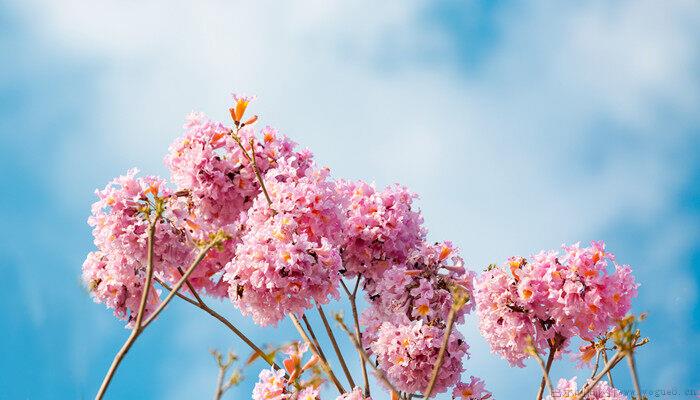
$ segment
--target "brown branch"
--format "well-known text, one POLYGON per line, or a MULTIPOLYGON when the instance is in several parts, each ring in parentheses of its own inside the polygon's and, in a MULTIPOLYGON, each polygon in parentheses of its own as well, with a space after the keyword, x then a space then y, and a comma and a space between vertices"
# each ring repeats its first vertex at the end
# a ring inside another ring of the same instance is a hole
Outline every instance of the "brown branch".
POLYGON ((384 372, 377 368, 375 364, 370 361, 369 357, 356 338, 350 331, 340 315, 336 313, 335 318, 342 330, 347 334, 351 341, 353 345, 363 358, 366 363, 372 368, 375 373, 377 378, 392 391, 396 393, 396 394, 400 393, 388 379, 385 375, 384 372))
MULTIPOLYGON (((614 388, 614 385, 612 376, 612 372, 610 369, 607 374, 608 380, 609 385, 614 388)), ((604 362, 606 363, 610 360, 608 360, 607 351, 604 347, 602 350, 602 354, 604 362)))
POLYGON ((313 330, 305 314, 302 314, 302 319, 306 327, 306 328, 310 335, 314 345, 315 345, 321 359, 322 359, 327 362, 327 359, 313 330))
POLYGON ((581 400, 585 399, 585 396, 589 393, 608 371, 615 367, 616 364, 625 357, 622 352, 618 352, 608 361, 601 372, 590 382, 584 386, 581 393, 574 399, 581 400))
POLYGON ((297 330, 302 338, 307 344, 314 354, 318 357, 321 364, 322 368, 326 373, 336 387, 340 394, 342 394, 346 392, 342 385, 339 381, 326 361, 321 358, 317 350, 300 324, 297 318, 294 314, 290 313, 288 315, 297 330))
MULTIPOLYGON (((546 365, 544 361, 537 351, 533 349, 532 356, 535 358, 543 372, 543 376, 542 380, 547 383, 546 384, 551 396, 553 396, 554 389, 549 376, 549 372, 551 368, 554 358, 556 352, 554 348, 550 349, 546 365)), ((538 395, 537 399, 540 400, 542 399, 544 385, 541 385, 538 395)))
POLYGON ((355 383, 350 373, 343 356, 338 345, 332 330, 328 322, 325 314, 323 310, 321 305, 317 304, 317 310, 321 318, 327 334, 331 342, 332 346, 341 365, 341 367, 348 381, 351 388, 355 388, 355 383))
MULTIPOLYGON (((343 280, 341 279, 342 286, 348 296, 351 306, 353 317, 355 332, 355 336, 358 343, 362 343, 362 334, 360 328, 359 320, 356 302, 356 295, 361 277, 362 276, 358 275, 353 291, 351 293, 343 280)), ((370 397, 370 388, 365 359, 362 354, 358 351, 358 353, 360 360, 364 385, 364 397, 370 397)))
MULTIPOLYGON (((265 186, 264 182, 257 165, 256 158, 254 142, 254 138, 251 138, 250 143, 251 147, 252 159, 252 163, 254 170, 254 172, 257 178, 263 192, 267 201, 270 206, 272 205, 272 201, 265 186)), ((273 209, 273 213, 275 212, 273 209)))
MULTIPOLYGON (((237 328, 227 319, 212 309, 202 300, 199 303, 184 295, 176 291, 176 295, 194 306, 204 311, 221 322, 235 334, 259 356, 272 367, 277 370, 281 369, 268 355, 253 342, 241 331, 237 328)), ((169 287, 166 283, 158 279, 158 282, 167 290, 172 291, 173 289, 169 287)))
POLYGON ((634 385, 637 396, 638 399, 642 399, 641 391, 637 373, 636 366, 634 358, 634 353, 631 349, 626 355, 630 372, 634 385))
MULTIPOLYGON (((204 302, 203 301, 189 280, 186 280, 185 282, 188 288, 195 298, 196 300, 199 304, 203 304, 204 302)), ((180 267, 177 268, 181 276, 185 274, 184 273, 180 267)))
POLYGON ((534 351, 535 357, 541 365, 543 372, 543 377, 542 377, 537 395, 537 400, 541 400, 543 396, 544 392, 545 384, 549 385, 550 393, 552 395, 552 387, 551 382, 549 379, 549 373, 551 369, 555 356, 556 352, 556 346, 550 344, 550 349, 547 360, 546 365, 543 364, 541 357, 537 354, 536 350, 534 351))
MULTIPOLYGON (((604 349, 600 349, 596 351, 596 358, 594 366, 594 368, 592 371, 592 373, 589 379, 590 380, 594 378, 599 368, 599 366, 601 355, 601 351, 604 351, 604 349)), ((607 362, 607 360, 604 361, 607 362)))
POLYGON ((163 310, 172 299, 185 282, 193 272, 194 270, 205 257, 210 249, 219 244, 219 240, 213 240, 200 250, 200 251, 193 262, 178 282, 174 285, 173 290, 166 297, 155 311, 148 318, 143 325, 143 328, 147 327, 163 310))
POLYGON ((455 316, 458 308, 454 303, 448 315, 447 324, 436 363, 433 368, 430 380, 427 387, 424 392, 424 398, 429 399, 432 393, 440 369, 442 365, 449 341, 449 338, 454 325, 455 316))
POLYGON ((129 336, 114 358, 112 363, 109 368, 97 393, 95 399, 99 400, 103 398, 116 371, 124 357, 127 353, 146 325, 142 326, 147 301, 151 287, 153 275, 153 264, 154 238, 156 225, 160 217, 160 211, 157 210, 153 221, 149 223, 148 234, 146 275, 141 298, 134 326, 129 336))

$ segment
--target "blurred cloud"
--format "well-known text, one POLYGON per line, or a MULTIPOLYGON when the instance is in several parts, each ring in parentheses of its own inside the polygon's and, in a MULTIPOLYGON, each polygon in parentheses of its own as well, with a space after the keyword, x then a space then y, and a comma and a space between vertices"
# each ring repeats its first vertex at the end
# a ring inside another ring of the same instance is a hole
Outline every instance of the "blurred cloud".
MULTIPOLYGON (((255 112, 316 153, 318 159, 343 177, 403 183, 421 194, 421 205, 434 238, 455 240, 475 269, 515 253, 525 254, 571 241, 607 238, 621 261, 633 264, 643 285, 637 311, 651 310, 650 332, 661 334, 672 326, 678 338, 654 344, 648 352, 667 366, 656 385, 700 386, 700 376, 691 367, 698 350, 672 360, 671 354, 699 338, 691 316, 697 314, 697 276, 688 261, 698 247, 698 202, 682 207, 679 199, 697 179, 700 120, 700 12, 695 1, 639 1, 571 3, 463 2, 264 2, 231 4, 209 0, 197 3, 99 1, 88 3, 71 0, 59 2, 29 1, 10 5, 12 20, 29 30, 30 42, 41 54, 25 54, 23 65, 32 66, 32 56, 62 72, 52 84, 68 86, 70 103, 64 104, 65 96, 49 98, 55 110, 70 111, 68 133, 58 137, 49 152, 52 167, 36 173, 46 194, 71 215, 86 215, 91 190, 134 164, 147 172, 166 173, 160 162, 169 142, 178 134, 185 114, 195 107, 223 120, 230 90, 258 94, 255 112)), ((187 398, 208 383, 212 362, 194 337, 213 338, 221 332, 213 325, 199 325, 184 315, 170 323, 184 324, 176 339, 157 334, 184 353, 193 378, 171 383, 179 360, 171 358, 161 378, 168 398, 187 398)), ((474 350, 467 372, 485 376, 497 398, 515 398, 519 392, 505 377, 536 381, 535 369, 511 372, 503 361, 490 357, 472 322, 465 329, 474 350)), ((26 277, 18 278, 24 291, 31 291, 35 319, 44 315, 48 299, 26 277)), ((93 355, 89 368, 79 356, 73 369, 101 368, 104 360, 93 355)), ((643 381, 652 382, 656 366, 639 361, 643 381)), ((77 276, 73 253, 61 271, 77 276)), ((85 247, 89 237, 72 239, 71 251, 85 247)), ((77 385, 90 390, 93 384, 81 371, 77 385)), ((106 312, 90 305, 81 307, 93 315, 106 312)), ((85 321, 72 321, 71 329, 83 330, 85 321)), ((33 77, 39 72, 31 70, 16 75, 33 77)), ((28 105, 17 114, 35 111, 28 105)), ((108 316, 84 318, 106 321, 108 316)))

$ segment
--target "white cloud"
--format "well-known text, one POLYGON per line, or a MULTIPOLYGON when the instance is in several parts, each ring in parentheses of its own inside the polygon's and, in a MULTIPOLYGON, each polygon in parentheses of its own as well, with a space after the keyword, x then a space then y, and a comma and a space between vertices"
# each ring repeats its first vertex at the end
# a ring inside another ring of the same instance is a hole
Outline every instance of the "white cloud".
MULTIPOLYGON (((421 204, 436 239, 451 238, 464 248, 468 260, 478 265, 569 241, 595 237, 615 219, 633 216, 638 223, 651 224, 666 212, 679 187, 687 182, 685 166, 674 161, 686 124, 697 124, 699 104, 697 84, 699 14, 695 2, 634 2, 575 4, 540 3, 503 9, 497 19, 499 38, 479 70, 465 73, 459 65, 440 63, 440 56, 457 51, 459 39, 423 21, 428 3, 350 2, 264 2, 242 5, 205 1, 194 7, 172 2, 27 2, 22 5, 48 44, 74 57, 87 59, 99 66, 97 97, 91 108, 90 132, 64 141, 55 176, 63 194, 68 181, 79 191, 95 185, 95 179, 139 164, 145 171, 163 171, 160 162, 167 145, 178 132, 184 114, 194 107, 224 119, 228 92, 233 89, 261 95, 255 108, 263 117, 315 151, 322 163, 330 165, 340 176, 403 182, 421 194, 421 204), (410 63, 414 49, 430 49, 437 62, 410 63), (595 131, 601 125, 616 127, 608 138, 595 131), (385 65, 386 54, 408 60, 385 65), (85 172, 76 177, 76 166, 85 172)), ((690 282, 679 267, 668 272, 668 282, 690 282)), ((668 242, 678 235, 662 230, 657 241, 668 242)), ((474 340, 475 355, 484 356, 483 341, 474 340)), ((496 365, 493 360, 478 359, 469 364, 496 365)))

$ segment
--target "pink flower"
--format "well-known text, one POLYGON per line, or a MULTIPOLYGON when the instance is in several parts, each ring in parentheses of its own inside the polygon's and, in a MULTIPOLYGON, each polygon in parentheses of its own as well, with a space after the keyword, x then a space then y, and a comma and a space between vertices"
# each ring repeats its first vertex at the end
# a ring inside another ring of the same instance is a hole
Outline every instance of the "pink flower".
MULTIPOLYGON (((586 397, 587 400, 626 400, 629 399, 618 390, 618 389, 610 387, 607 382, 601 380, 596 385, 589 393, 586 397)), ((557 386, 554 390, 553 395, 547 396, 546 400, 555 400, 576 399, 578 394, 576 377, 569 380, 560 379, 557 386)))
MULTIPOLYGON (((396 325, 385 321, 380 327, 377 333, 377 339, 370 344, 372 353, 376 355, 378 365, 397 389, 408 392, 424 391, 427 387, 445 332, 444 328, 427 325, 420 321, 410 321, 407 325, 396 325)), ((463 370, 462 359, 468 355, 468 346, 459 332, 454 329, 450 335, 447 351, 434 388, 434 393, 441 393, 458 381, 463 370)))
POLYGON ((386 271, 379 279, 366 284, 366 290, 370 300, 362 319, 367 328, 364 334, 367 342, 373 341, 375 331, 386 321, 401 325, 420 320, 429 324, 443 327, 454 302, 449 288, 456 284, 465 290, 470 300, 458 311, 456 322, 463 323, 464 315, 474 309, 473 292, 473 281, 475 274, 463 268, 463 262, 450 242, 433 245, 424 244, 410 254, 404 264, 395 266, 386 271))
POLYGON ((392 265, 403 263, 411 251, 421 244, 426 233, 422 225, 423 220, 419 211, 413 209, 413 201, 417 196, 399 185, 388 187, 382 191, 377 191, 374 186, 361 181, 353 182, 340 181, 337 189, 347 200, 347 205, 345 209, 344 230, 347 236, 347 241, 343 247, 343 259, 346 270, 345 276, 350 277, 360 274, 370 279, 376 279, 386 269, 392 265))
POLYGON ((364 398, 362 389, 356 387, 350 392, 346 393, 339 395, 341 396, 336 397, 336 400, 372 400, 371 397, 365 397, 364 398))
MULTIPOLYGON (((463 323, 464 315, 474 308, 473 281, 475 274, 465 269, 462 260, 450 241, 433 245, 423 244, 409 254, 403 264, 395 265, 386 271, 377 279, 365 283, 369 301, 369 306, 362 315, 362 323, 365 327, 363 342, 369 353, 376 355, 380 368, 397 388, 410 392, 425 389, 445 332, 447 319, 454 302, 452 290, 458 289, 466 294, 468 301, 456 313, 456 324, 463 323)), ((462 357, 467 354, 468 346, 455 328, 450 336, 448 355, 442 366, 435 389, 435 393, 443 392, 457 381, 462 370, 462 357)))
POLYGON ((284 379, 285 373, 282 369, 275 371, 274 368, 262 370, 259 375, 259 379, 254 388, 252 394, 253 400, 285 400, 290 398, 289 394, 286 391, 286 387, 287 383, 285 377, 284 379))
MULTIPOLYGON (((116 316, 131 322, 135 319, 145 279, 149 222, 143 212, 157 197, 167 203, 171 193, 160 178, 154 177, 136 178, 137 170, 131 169, 128 173, 113 180, 103 190, 95 191, 99 199, 92 206, 92 215, 87 221, 93 228, 94 242, 98 250, 89 254, 83 266, 83 278, 94 300, 114 309, 116 316)), ((176 219, 166 204, 165 212, 157 224, 154 235, 154 272, 159 275, 172 274, 180 266, 189 264, 193 254, 193 248, 187 237, 168 221, 176 219)), ((158 303, 158 295, 154 288, 147 301, 146 314, 150 313, 158 303)))
POLYGON ((452 394, 452 399, 471 400, 484 400, 492 398, 492 394, 485 389, 484 381, 471 375, 469 383, 458 383, 455 387, 452 394))
POLYGON ((307 387, 301 390, 296 396, 295 400, 316 400, 320 398, 319 396, 319 392, 318 388, 311 386, 307 386, 307 387))
POLYGON ((249 212, 241 244, 236 249, 237 257, 226 266, 224 279, 232 285, 228 295, 244 315, 251 315, 254 321, 261 325, 275 324, 289 313, 299 313, 312 306, 312 302, 322 304, 327 302, 329 296, 337 297, 341 266, 338 244, 342 242, 341 228, 341 216, 334 185, 328 178, 328 170, 310 169, 301 174, 299 170, 286 163, 278 168, 269 171, 265 178, 272 204, 268 205, 263 195, 258 196, 249 212))
POLYGON ((637 286, 628 267, 614 264, 614 270, 610 271, 608 261, 614 261, 614 256, 605 250, 603 242, 593 242, 591 247, 581 248, 579 244, 563 247, 563 254, 553 251, 541 252, 531 257, 530 261, 517 257, 510 257, 507 269, 496 268, 483 274, 478 280, 476 288, 476 300, 480 330, 491 346, 492 350, 516 366, 523 366, 523 361, 528 357, 525 350, 530 339, 538 352, 545 353, 556 339, 558 351, 565 351, 570 338, 577 336, 589 341, 605 333, 630 311, 632 297, 636 296, 637 286))
MULTIPOLYGON (((171 145, 165 161, 180 195, 174 207, 180 222, 178 227, 194 241, 204 240, 212 233, 222 229, 232 237, 221 249, 212 252, 198 268, 190 281, 196 289, 200 289, 215 297, 224 297, 228 291, 228 283, 220 278, 222 267, 235 257, 235 251, 246 215, 254 200, 261 192, 252 164, 249 159, 251 153, 250 140, 256 138, 252 126, 241 129, 239 135, 243 150, 232 136, 232 129, 210 120, 203 113, 191 113, 185 125, 185 134, 171 145)), ((280 138, 274 129, 267 127, 262 130, 263 142, 255 141, 256 163, 262 174, 277 165, 279 157, 289 157, 291 163, 302 171, 311 163, 311 155, 308 151, 294 152, 295 144, 284 136, 280 138)))

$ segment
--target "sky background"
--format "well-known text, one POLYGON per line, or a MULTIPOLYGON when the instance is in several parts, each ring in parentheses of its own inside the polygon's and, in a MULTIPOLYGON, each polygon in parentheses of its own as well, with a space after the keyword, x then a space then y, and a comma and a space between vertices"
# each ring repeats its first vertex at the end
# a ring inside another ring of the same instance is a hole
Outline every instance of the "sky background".
MULTIPOLYGON (((541 2, 490 1, 384 2, 358 1, 261 2, 101 1, 0 1, 0 222, 0 268, 5 284, 0 297, 0 399, 92 398, 113 356, 129 332, 102 305, 94 304, 79 280, 81 264, 93 245, 87 219, 96 189, 134 165, 146 173, 167 176, 161 160, 191 109, 225 120, 232 90, 258 95, 253 112, 314 152, 320 164, 330 166, 337 177, 365 179, 383 185, 399 181, 418 193, 431 240, 453 240, 474 270, 513 254, 529 254, 566 243, 604 239, 620 262, 631 264, 642 287, 632 311, 651 313, 641 329, 653 340, 637 357, 643 389, 676 390, 680 399, 688 389, 700 390, 700 307, 698 299, 700 243, 700 4, 696 1, 541 2)), ((186 304, 174 303, 132 349, 112 383, 109 398, 196 399, 211 396, 217 371, 208 349, 247 351, 227 330, 186 304)), ((531 361, 526 369, 510 369, 505 361, 491 355, 472 318, 462 328, 473 350, 464 376, 481 375, 498 400, 533 398, 539 369, 531 361)), ((294 338, 289 325, 259 330, 224 302, 214 305, 262 343, 294 338)), ((247 381, 227 398, 248 398, 261 363, 246 370, 247 381)), ((578 373, 565 361, 554 365, 553 379, 578 373)), ((615 382, 629 390, 628 371, 620 368, 615 382)))

